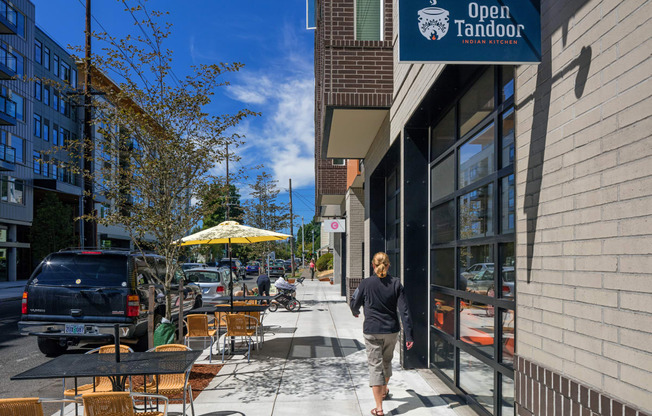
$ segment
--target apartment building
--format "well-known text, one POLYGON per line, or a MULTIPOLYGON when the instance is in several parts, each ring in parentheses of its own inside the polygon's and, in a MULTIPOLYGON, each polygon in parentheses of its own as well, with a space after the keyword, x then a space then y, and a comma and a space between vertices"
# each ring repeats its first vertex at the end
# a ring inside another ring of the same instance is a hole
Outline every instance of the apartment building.
MULTIPOLYGON (((316 169, 344 158, 352 174, 336 200, 317 179, 317 212, 345 218, 344 248, 340 248, 342 281, 354 287, 356 274, 368 275, 371 255, 385 250, 393 261, 389 272, 400 277, 405 287, 415 327, 415 348, 401 351, 401 365, 410 368, 429 368, 480 414, 511 415, 597 414, 602 415, 643 415, 652 413, 652 308, 652 259, 652 179, 650 19, 652 4, 645 0, 556 2, 545 0, 523 3, 539 9, 541 44, 539 62, 516 64, 408 62, 399 59, 405 4, 435 8, 428 1, 408 0, 322 0, 316 2, 315 63, 316 169), (356 259, 362 259, 362 268, 349 267, 356 259)), ((457 2, 469 5, 469 15, 481 10, 493 13, 489 2, 457 2)), ((448 37, 464 34, 465 27, 451 16, 448 37)), ((468 28, 471 34, 491 38, 476 26, 468 28)), ((486 54, 489 44, 478 43, 473 51, 486 54)), ((494 18, 509 17, 497 5, 494 18)), ((441 38, 442 22, 435 30, 433 41, 441 38)), ((500 44, 499 54, 510 56, 506 45, 500 44)), ((437 7, 452 8, 451 2, 440 0, 437 7)), ((518 24, 502 33, 517 35, 518 24)), ((414 26, 417 31, 420 15, 414 13, 414 26)))

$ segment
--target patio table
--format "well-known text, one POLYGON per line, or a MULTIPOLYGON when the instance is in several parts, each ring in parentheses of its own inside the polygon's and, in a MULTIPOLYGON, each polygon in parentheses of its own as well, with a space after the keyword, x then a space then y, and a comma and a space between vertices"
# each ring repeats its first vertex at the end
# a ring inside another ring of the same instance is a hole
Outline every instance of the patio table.
POLYGON ((124 391, 126 379, 131 376, 187 373, 203 351, 178 351, 176 352, 140 352, 121 354, 121 362, 116 362, 114 354, 77 354, 63 355, 10 378, 12 380, 24 380, 58 378, 75 378, 75 387, 79 377, 91 377, 106 376, 111 380, 114 391, 124 391))

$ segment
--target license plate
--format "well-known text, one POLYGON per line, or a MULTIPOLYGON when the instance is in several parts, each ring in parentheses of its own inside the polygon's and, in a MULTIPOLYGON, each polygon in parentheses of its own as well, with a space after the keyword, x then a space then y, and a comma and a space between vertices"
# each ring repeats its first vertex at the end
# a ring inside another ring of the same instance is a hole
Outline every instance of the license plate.
POLYGON ((64 332, 67 334, 84 334, 84 325, 82 324, 67 324, 66 323, 64 332))

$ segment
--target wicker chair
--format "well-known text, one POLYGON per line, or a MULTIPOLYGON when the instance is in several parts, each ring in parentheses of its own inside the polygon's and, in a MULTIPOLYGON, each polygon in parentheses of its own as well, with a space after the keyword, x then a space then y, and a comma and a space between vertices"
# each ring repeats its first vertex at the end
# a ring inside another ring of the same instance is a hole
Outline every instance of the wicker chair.
MULTIPOLYGON (((193 416, 195 415, 192 389, 190 383, 188 382, 190 371, 186 373, 174 374, 164 374, 158 375, 150 382, 143 387, 138 387, 133 389, 134 391, 143 392, 147 390, 148 392, 157 391, 158 394, 165 395, 169 395, 183 392, 183 415, 185 416, 186 412, 186 407, 187 397, 190 398, 191 411, 193 416)), ((160 352, 183 351, 191 350, 188 346, 177 344, 165 344, 154 348, 148 351, 160 352)))
POLYGON ((30 398, 18 398, 0 399, 0 416, 44 416, 42 405, 43 402, 76 402, 71 399, 40 399, 36 397, 32 397, 30 398))
MULTIPOLYGON (((94 392, 108 392, 113 391, 113 386, 110 379, 107 377, 94 377, 93 383, 80 386, 76 390, 73 388, 64 390, 64 397, 74 397, 85 393, 94 392)), ((111 353, 111 354, 115 353, 115 345, 110 344, 89 351, 85 354, 97 353, 106 354, 111 353)), ((134 351, 129 347, 124 345, 120 345, 120 353, 129 353, 134 351)))
POLYGON ((100 393, 87 393, 82 395, 82 399, 84 408, 84 416, 167 416, 168 398, 161 395, 141 394, 137 394, 126 392, 102 392, 100 393), (164 411, 140 412, 134 411, 134 399, 139 397, 146 399, 158 399, 164 401, 164 411))
POLYGON ((209 362, 212 362, 212 347, 217 339, 216 334, 217 330, 209 328, 207 315, 201 314, 190 314, 192 315, 187 315, 186 320, 187 333, 185 337, 185 345, 188 346, 191 338, 202 338, 204 342, 204 349, 206 339, 210 339, 211 342, 209 350, 209 362))
POLYGON ((250 328, 250 321, 257 319, 249 315, 237 314, 229 314, 226 316, 227 326, 226 332, 224 335, 224 344, 222 350, 222 362, 224 362, 224 357, 227 346, 229 337, 240 337, 247 342, 248 348, 248 362, 250 361, 251 345, 253 342, 252 336, 256 336, 258 328, 250 328))

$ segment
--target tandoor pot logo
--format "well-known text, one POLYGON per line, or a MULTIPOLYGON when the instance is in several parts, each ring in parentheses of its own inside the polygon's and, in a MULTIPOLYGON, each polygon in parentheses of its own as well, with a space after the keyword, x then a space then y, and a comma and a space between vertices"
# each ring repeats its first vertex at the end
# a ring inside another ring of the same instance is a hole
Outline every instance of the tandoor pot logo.
MULTIPOLYGON (((420 31, 423 36, 430 40, 439 40, 445 36, 449 28, 449 13, 447 10, 437 7, 427 7, 418 11, 418 26, 420 31)), ((432 6, 436 5, 436 0, 431 0, 431 4, 432 6)))

